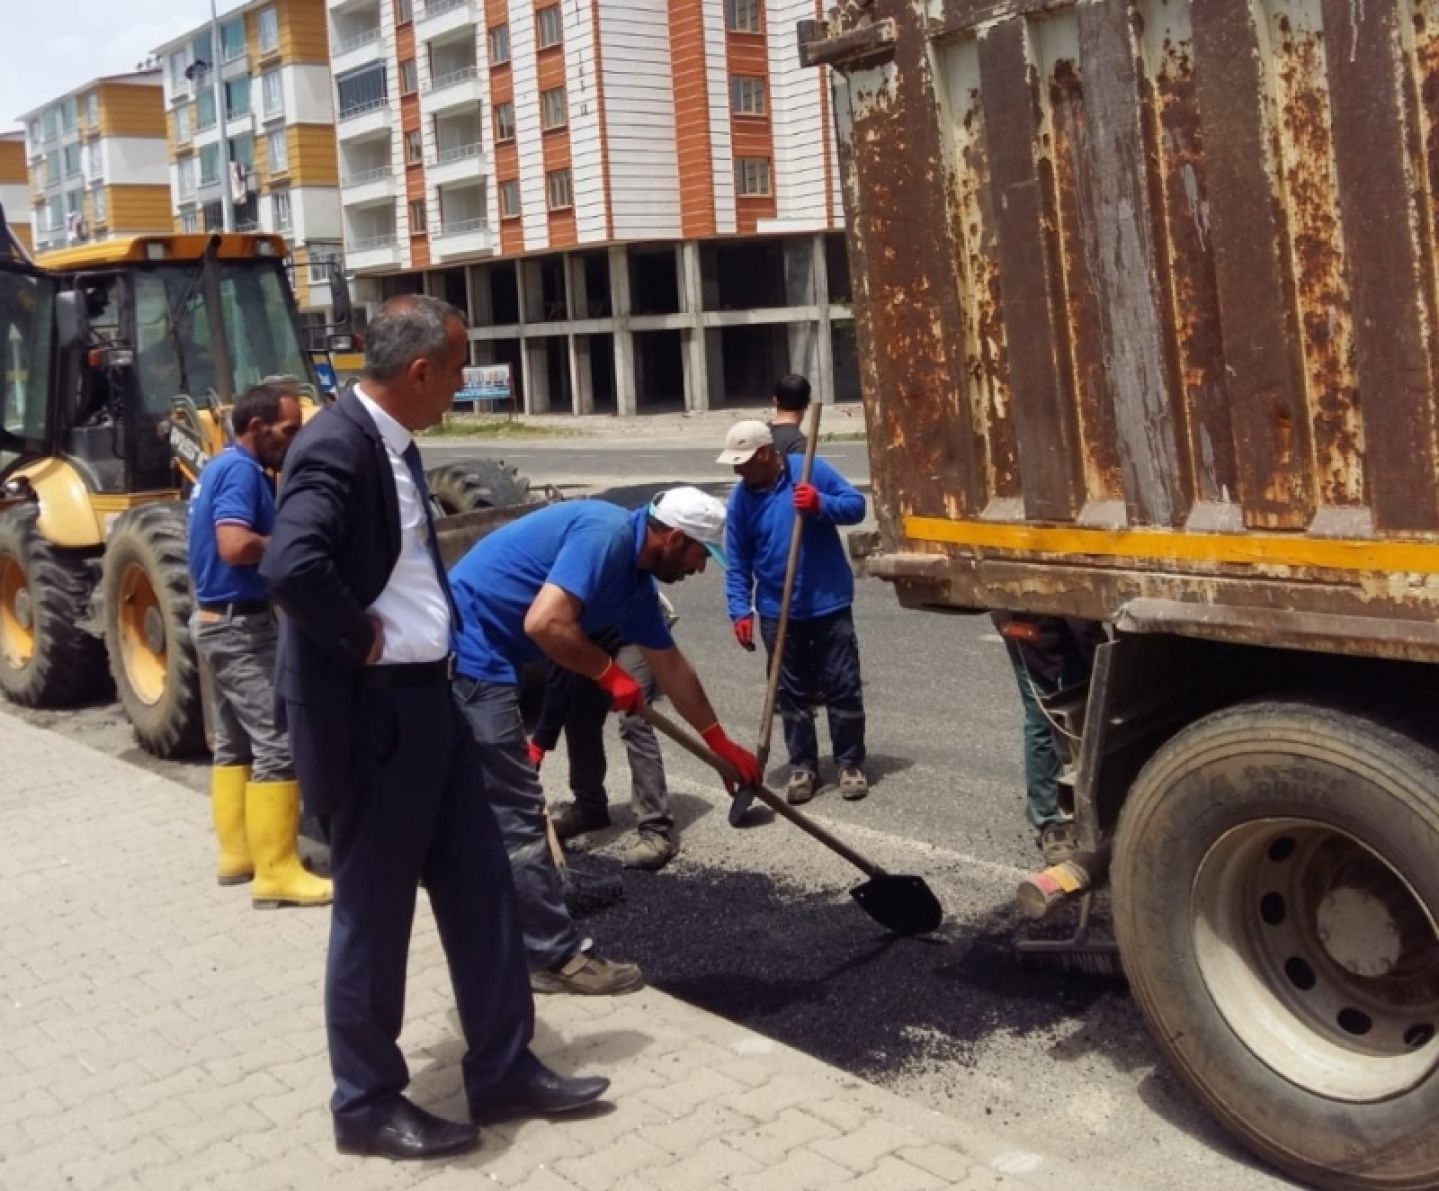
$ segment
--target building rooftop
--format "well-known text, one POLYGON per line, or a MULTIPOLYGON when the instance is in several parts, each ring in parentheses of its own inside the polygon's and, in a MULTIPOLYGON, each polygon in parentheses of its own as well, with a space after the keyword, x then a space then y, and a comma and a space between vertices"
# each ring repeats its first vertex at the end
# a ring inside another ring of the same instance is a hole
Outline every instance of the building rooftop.
POLYGON ((153 69, 98 76, 89 80, 83 84, 54 96, 17 117, 22 124, 39 115, 47 109, 72 97, 77 97, 104 83, 119 83, 125 85, 162 85, 162 70, 157 66, 153 69))

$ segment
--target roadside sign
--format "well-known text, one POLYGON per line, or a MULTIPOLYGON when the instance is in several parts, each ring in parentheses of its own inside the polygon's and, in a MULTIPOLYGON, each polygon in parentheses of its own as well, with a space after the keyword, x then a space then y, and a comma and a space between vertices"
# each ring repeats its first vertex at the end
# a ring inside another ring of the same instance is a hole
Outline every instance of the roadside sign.
POLYGON ((510 364, 481 365, 464 368, 463 385, 454 398, 455 404, 484 402, 493 404, 508 403, 513 409, 513 392, 510 364))

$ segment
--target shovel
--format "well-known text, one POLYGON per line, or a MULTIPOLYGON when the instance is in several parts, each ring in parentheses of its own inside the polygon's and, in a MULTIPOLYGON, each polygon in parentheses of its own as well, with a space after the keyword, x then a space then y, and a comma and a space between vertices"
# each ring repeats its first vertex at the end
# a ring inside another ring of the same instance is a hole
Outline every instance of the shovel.
MULTIPOLYGON (((791 606, 803 533, 803 515, 796 510, 790 542, 775 644, 770 661, 766 694, 761 720, 756 754, 762 771, 767 767, 771 744, 775 708, 789 623, 791 606)), ((821 406, 817 400, 812 406, 808 435, 800 483, 810 483, 819 437, 821 406)), ((751 790, 740 788, 733 797, 729 813, 730 826, 738 826, 753 803, 751 790)))
MULTIPOLYGON (((907 936, 925 934, 936 930, 943 918, 942 908, 928 886, 919 876, 888 873, 794 808, 765 785, 749 788, 751 793, 778 815, 786 819, 863 872, 868 879, 850 890, 851 896, 870 917, 891 933, 907 936)), ((739 774, 732 766, 653 707, 646 705, 638 713, 655 728, 712 768, 737 790, 742 783, 739 774)))

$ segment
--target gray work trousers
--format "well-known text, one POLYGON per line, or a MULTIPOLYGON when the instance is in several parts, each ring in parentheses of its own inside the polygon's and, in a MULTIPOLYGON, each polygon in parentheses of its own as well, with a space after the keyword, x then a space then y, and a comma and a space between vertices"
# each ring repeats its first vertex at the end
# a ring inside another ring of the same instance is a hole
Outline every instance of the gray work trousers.
POLYGON ((545 796, 535 767, 530 763, 517 686, 491 682, 478 682, 461 675, 454 680, 454 697, 476 740, 484 779, 484 795, 490 803, 508 854, 518 899, 527 957, 532 970, 550 969, 566 962, 581 949, 582 941, 564 900, 562 880, 549 849, 545 826, 545 796))
POLYGON ((216 618, 197 609, 190 621, 192 639, 201 661, 214 727, 213 765, 218 766, 250 765, 252 782, 291 781, 294 772, 287 735, 276 728, 274 713, 274 675, 278 628, 272 613, 236 614, 216 618))
MULTIPOLYGON (((603 736, 612 703, 609 694, 593 682, 576 683, 575 701, 565 725, 571 788, 577 803, 598 813, 607 813, 608 797, 605 787, 607 764, 603 736)), ((631 802, 639 830, 669 834, 674 826, 659 740, 652 726, 639 715, 628 713, 618 716, 619 736, 626 749, 631 775, 631 802)), ((616 664, 628 672, 643 689, 646 701, 652 704, 657 696, 657 685, 640 648, 625 644, 616 655, 616 664)))

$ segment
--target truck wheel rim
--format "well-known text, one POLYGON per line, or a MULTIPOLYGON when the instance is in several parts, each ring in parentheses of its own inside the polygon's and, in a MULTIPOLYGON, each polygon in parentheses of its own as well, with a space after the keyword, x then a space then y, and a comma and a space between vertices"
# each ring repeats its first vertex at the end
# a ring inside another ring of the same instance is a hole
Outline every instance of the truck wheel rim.
POLYGON ((155 626, 163 623, 163 613, 149 576, 142 566, 131 563, 121 575, 118 612, 122 660, 127 680, 137 697, 149 706, 158 703, 165 691, 168 658, 162 631, 156 640, 155 626))
POLYGON ((1439 930, 1408 882, 1375 851, 1351 836, 1307 819, 1264 819, 1236 827, 1213 843, 1199 866, 1192 892, 1191 915, 1196 960, 1202 979, 1226 1023, 1255 1056, 1282 1077, 1311 1093, 1346 1102, 1369 1102, 1395 1097, 1423 1081, 1439 1061, 1439 930))
POLYGON ((33 607, 31 597, 23 568, 15 557, 9 554, 0 557, 0 655, 9 668, 18 670, 29 664, 34 657, 35 641, 33 626, 33 607))

